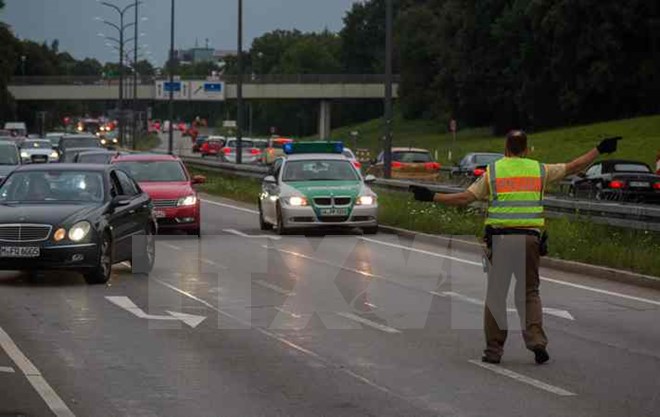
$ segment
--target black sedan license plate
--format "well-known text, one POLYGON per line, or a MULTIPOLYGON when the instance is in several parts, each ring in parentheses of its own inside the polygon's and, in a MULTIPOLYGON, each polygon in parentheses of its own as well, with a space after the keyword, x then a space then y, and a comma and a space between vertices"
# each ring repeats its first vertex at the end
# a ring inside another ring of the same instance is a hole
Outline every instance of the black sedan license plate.
POLYGON ((326 216, 344 216, 348 215, 348 209, 344 208, 329 208, 327 209, 321 209, 320 211, 321 215, 326 216))
POLYGON ((631 187, 642 188, 648 188, 650 187, 650 183, 649 182, 645 182, 631 181, 630 184, 631 187))
POLYGON ((40 247, 12 247, 2 246, 0 249, 0 257, 5 258, 35 258, 40 256, 40 247))

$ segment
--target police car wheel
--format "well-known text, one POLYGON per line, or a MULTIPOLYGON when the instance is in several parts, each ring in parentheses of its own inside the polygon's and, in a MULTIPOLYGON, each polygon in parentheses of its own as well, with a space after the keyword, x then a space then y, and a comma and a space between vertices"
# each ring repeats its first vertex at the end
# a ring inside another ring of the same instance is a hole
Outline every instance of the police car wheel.
POLYGON ((277 209, 277 224, 276 229, 278 234, 281 235, 286 235, 288 232, 283 223, 283 219, 280 206, 278 204, 277 209))
POLYGON ((363 227, 362 230, 363 234, 369 235, 373 235, 378 233, 378 226, 376 225, 377 226, 363 227))
POLYGON ((273 225, 269 223, 267 223, 264 219, 262 210, 260 201, 259 204, 259 218, 260 230, 264 231, 268 231, 273 229, 273 225))

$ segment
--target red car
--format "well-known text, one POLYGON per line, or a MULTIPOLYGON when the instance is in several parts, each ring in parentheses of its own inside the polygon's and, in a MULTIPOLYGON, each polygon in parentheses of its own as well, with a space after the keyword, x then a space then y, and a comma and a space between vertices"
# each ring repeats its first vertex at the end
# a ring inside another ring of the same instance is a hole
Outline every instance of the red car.
POLYGON ((205 177, 201 176, 191 177, 184 165, 179 158, 171 155, 147 154, 131 154, 114 157, 111 163, 118 166, 133 177, 150 197, 154 205, 154 210, 158 223, 159 231, 182 231, 192 235, 200 236, 200 200, 193 185, 205 182, 205 177))
POLYGON ((225 139, 215 139, 211 137, 202 144, 200 148, 200 152, 202 157, 209 156, 218 156, 225 143, 225 139))

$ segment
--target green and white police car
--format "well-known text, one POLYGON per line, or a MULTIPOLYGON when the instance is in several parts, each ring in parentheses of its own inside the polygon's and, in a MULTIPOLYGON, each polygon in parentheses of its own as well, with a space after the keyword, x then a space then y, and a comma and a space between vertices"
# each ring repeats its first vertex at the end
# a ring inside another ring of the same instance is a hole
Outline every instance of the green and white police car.
POLYGON ((280 235, 296 229, 339 227, 360 227, 366 235, 377 233, 378 227, 378 209, 377 196, 368 185, 376 180, 374 176, 368 175, 364 178, 351 161, 342 154, 343 146, 342 142, 295 142, 284 145, 285 156, 276 160, 272 166, 270 174, 264 178, 258 203, 261 230, 270 230, 274 228, 280 235))

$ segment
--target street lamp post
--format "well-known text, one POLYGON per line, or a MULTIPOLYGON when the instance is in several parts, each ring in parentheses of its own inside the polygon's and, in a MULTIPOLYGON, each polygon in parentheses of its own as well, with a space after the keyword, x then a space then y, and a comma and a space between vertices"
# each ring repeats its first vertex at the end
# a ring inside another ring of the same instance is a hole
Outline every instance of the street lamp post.
POLYGON ((170 39, 169 68, 169 87, 168 110, 169 117, 168 136, 168 152, 171 156, 173 153, 173 92, 174 70, 174 51, 175 7, 175 0, 171 0, 171 16, 170 39))
POLYGON ((238 0, 238 30, 237 61, 238 68, 237 89, 237 110, 236 137, 237 141, 236 154, 236 164, 242 164, 242 140, 243 114, 243 65, 242 49, 243 27, 243 0, 238 0))
MULTIPOLYGON (((119 140, 123 145, 124 137, 124 113, 123 115, 124 88, 124 31, 133 25, 137 27, 137 21, 128 24, 124 24, 124 17, 127 11, 134 7, 137 9, 138 4, 140 4, 140 0, 136 0, 135 2, 124 7, 123 9, 111 3, 105 1, 101 1, 100 4, 109 8, 117 12, 119 16, 119 25, 103 20, 101 21, 105 24, 112 27, 118 31, 119 35, 119 39, 107 38, 116 41, 119 43, 119 98, 118 102, 119 122, 119 140)), ((135 38, 137 43, 137 33, 135 38)))
POLYGON ((385 127, 384 174, 385 178, 391 178, 392 146, 392 119, 393 115, 392 94, 392 69, 393 27, 393 0, 386 0, 386 28, 385 81, 385 97, 384 110, 385 127))
POLYGON ((133 71, 133 109, 132 132, 132 136, 131 143, 132 149, 136 149, 137 127, 137 122, 136 113, 138 109, 137 83, 138 79, 137 69, 138 49, 138 12, 139 14, 138 5, 139 1, 135 0, 134 5, 134 48, 133 71))

